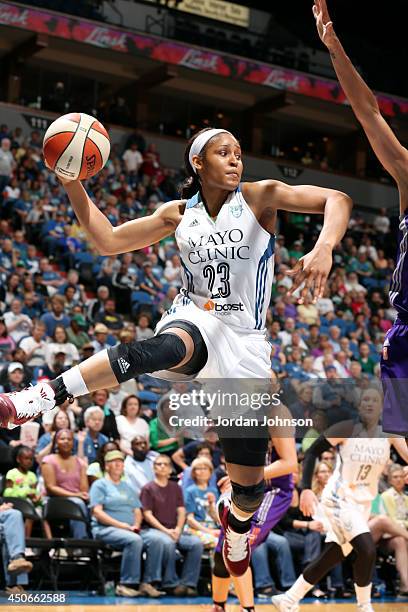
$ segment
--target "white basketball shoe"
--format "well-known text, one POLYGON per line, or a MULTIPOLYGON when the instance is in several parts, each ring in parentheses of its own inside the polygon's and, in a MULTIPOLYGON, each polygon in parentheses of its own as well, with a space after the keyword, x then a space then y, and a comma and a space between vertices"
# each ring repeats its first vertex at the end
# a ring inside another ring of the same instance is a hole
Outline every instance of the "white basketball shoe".
POLYGON ((286 594, 281 594, 272 597, 271 600, 273 605, 281 612, 299 612, 300 608, 298 603, 294 603, 286 594))
POLYGON ((54 391, 50 385, 44 382, 35 385, 18 392, 4 393, 0 393, 0 426, 11 429, 37 417, 44 412, 53 409, 56 404, 54 391))

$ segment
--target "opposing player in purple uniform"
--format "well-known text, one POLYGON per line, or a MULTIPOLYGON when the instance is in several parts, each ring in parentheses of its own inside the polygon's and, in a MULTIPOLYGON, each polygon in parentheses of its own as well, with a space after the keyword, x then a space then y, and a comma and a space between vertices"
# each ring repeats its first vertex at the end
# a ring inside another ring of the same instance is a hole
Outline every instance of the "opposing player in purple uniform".
MULTIPOLYGON (((290 507, 293 491, 292 473, 297 470, 297 458, 294 438, 279 437, 272 437, 266 460, 264 472, 265 486, 265 494, 261 505, 252 519, 249 541, 251 550, 263 543, 267 538, 270 532, 290 507)), ((227 599, 231 577, 223 560, 222 550, 225 534, 222 529, 215 553, 212 586, 213 605, 212 612, 224 612, 227 599)), ((252 612, 254 608, 254 601, 251 570, 248 568, 244 575, 238 578, 232 577, 237 595, 239 599, 242 612, 252 612)))
POLYGON ((384 390, 383 427, 384 432, 408 436, 408 410, 406 400, 408 393, 408 259, 407 255, 408 245, 408 150, 402 146, 381 114, 376 98, 354 67, 344 50, 334 30, 327 7, 326 0, 315 0, 313 10, 320 38, 329 50, 333 65, 340 83, 357 118, 361 124, 377 158, 398 184, 400 203, 400 218, 397 261, 389 292, 390 302, 397 311, 398 315, 392 327, 387 334, 384 342, 381 363, 381 375, 384 390))

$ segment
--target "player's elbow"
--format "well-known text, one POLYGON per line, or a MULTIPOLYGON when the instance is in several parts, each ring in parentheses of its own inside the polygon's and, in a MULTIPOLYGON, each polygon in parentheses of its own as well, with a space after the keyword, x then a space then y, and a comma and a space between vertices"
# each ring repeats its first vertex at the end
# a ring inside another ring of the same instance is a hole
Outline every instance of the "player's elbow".
POLYGON ((295 474, 297 474, 299 471, 299 466, 297 458, 295 458, 289 462, 290 472, 290 473, 295 474))
POLYGON ((356 117, 358 121, 359 121, 363 128, 368 127, 372 125, 373 119, 375 120, 382 115, 376 98, 373 94, 372 98, 366 98, 364 105, 360 108, 355 110, 356 117))
POLYGON ((115 249, 113 245, 107 241, 106 242, 98 242, 99 243, 95 243, 96 250, 97 250, 99 255, 104 256, 111 256, 117 254, 117 249, 115 249))
POLYGON ((343 207, 350 213, 351 213, 353 206, 353 201, 351 197, 345 193, 340 191, 335 190, 334 195, 336 199, 341 205, 343 207))

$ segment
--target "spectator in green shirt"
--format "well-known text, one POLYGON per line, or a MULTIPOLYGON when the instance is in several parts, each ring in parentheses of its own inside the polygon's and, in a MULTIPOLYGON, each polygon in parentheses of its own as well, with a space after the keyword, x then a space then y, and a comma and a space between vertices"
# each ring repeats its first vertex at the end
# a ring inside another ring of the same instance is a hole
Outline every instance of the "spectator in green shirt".
POLYGON ((359 350, 360 356, 358 360, 362 368, 362 372, 372 375, 374 374, 374 370, 376 363, 370 355, 370 349, 367 343, 361 343, 359 350))
POLYGON ((168 395, 162 397, 159 401, 157 407, 157 417, 151 420, 149 424, 150 434, 150 443, 151 449, 163 454, 170 456, 178 449, 179 445, 180 435, 177 436, 173 428, 169 424, 169 417, 175 413, 171 411, 169 407, 169 398, 168 395))
POLYGON ((291 248, 289 250, 289 257, 298 260, 305 255, 301 240, 296 240, 293 244, 291 248))
POLYGON ((79 351, 85 345, 91 342, 89 335, 84 331, 88 328, 86 320, 84 316, 80 314, 75 314, 72 318, 70 326, 66 330, 68 342, 71 342, 79 351))
MULTIPOLYGON (((22 445, 17 448, 16 461, 17 466, 6 473, 6 487, 3 493, 3 497, 15 497, 29 500, 34 504, 39 506, 42 502, 42 497, 37 488, 38 482, 37 477, 31 469, 33 465, 34 457, 34 452, 31 448, 22 445)), ((25 536, 30 537, 32 532, 33 520, 25 519, 25 536)), ((51 538, 51 534, 48 523, 44 521, 44 530, 47 537, 51 538)))

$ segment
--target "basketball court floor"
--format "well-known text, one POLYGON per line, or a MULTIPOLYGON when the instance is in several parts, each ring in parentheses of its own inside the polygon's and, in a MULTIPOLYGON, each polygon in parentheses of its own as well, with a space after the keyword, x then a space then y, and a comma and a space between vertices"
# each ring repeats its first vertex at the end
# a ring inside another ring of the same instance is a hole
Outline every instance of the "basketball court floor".
MULTIPOLYGON (((32 612, 34 608, 45 612, 94 612, 97 608, 101 609, 105 606, 115 606, 116 612, 184 612, 210 612, 211 606, 208 598, 186 599, 169 598, 154 602, 145 599, 135 600, 111 597, 83 596, 67 594, 67 604, 63 605, 27 605, 8 602, 2 596, 0 600, 0 607, 9 610, 16 609, 20 612, 32 612)), ((326 603, 313 600, 305 600, 305 603, 300 606, 300 612, 356 612, 356 603, 340 603, 334 602, 326 603)), ((408 598, 395 600, 383 600, 373 603, 374 612, 408 612, 408 598)), ((256 603, 256 611, 261 612, 276 612, 276 610, 269 602, 256 603)), ((239 605, 233 602, 226 607, 226 612, 239 612, 239 605)))

